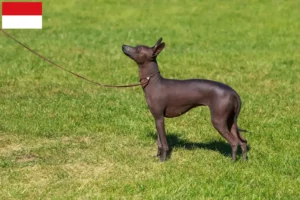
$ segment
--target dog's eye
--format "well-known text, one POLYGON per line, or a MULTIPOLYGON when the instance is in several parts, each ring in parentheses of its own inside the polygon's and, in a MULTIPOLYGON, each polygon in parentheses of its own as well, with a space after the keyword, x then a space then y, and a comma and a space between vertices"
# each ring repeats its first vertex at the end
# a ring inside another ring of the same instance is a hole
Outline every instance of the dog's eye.
POLYGON ((139 51, 140 49, 140 47, 138 47, 137 46, 136 51, 139 51))

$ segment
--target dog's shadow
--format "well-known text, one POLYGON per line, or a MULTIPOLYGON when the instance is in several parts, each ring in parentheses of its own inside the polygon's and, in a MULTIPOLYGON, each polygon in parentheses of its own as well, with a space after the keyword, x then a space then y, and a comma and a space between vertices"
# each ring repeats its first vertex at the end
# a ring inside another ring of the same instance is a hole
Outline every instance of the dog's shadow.
MULTIPOLYGON (((187 140, 182 138, 179 135, 181 134, 168 133, 167 136, 167 140, 169 145, 170 151, 170 156, 169 154, 170 157, 174 148, 181 148, 189 150, 200 149, 205 149, 215 151, 217 151, 227 157, 231 157, 231 153, 232 153, 231 147, 227 142, 223 141, 213 141, 205 143, 197 142, 191 142, 187 140)), ((156 141, 157 139, 157 134, 152 132, 147 135, 156 141)), ((240 148, 238 148, 237 155, 239 157, 240 157, 242 153, 240 148)), ((247 145, 247 151, 251 151, 249 150, 251 149, 249 145, 247 145)))

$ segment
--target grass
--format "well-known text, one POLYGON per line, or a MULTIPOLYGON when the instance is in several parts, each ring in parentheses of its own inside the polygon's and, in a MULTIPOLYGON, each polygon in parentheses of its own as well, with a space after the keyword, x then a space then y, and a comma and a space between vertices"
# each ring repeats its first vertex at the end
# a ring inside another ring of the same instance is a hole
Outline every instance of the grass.
POLYGON ((141 88, 121 89, 100 88, 77 78, 54 67, 24 49, 2 34, 0 40, 0 199, 297 199, 300 195, 300 149, 300 99, 300 44, 299 37, 300 27, 299 2, 278 0, 270 1, 180 1, 172 0, 146 1, 126 0, 98 1, 52 0, 43 2, 43 30, 7 30, 12 35, 41 54, 71 70, 97 81, 110 84, 134 83, 138 81, 137 66, 122 54, 121 44, 135 45, 140 44, 153 45, 159 37, 163 37, 166 47, 158 59, 161 73, 166 77, 179 79, 196 78, 212 79, 229 84, 241 95, 243 106, 239 119, 239 126, 250 131, 244 135, 249 141, 249 159, 246 163, 239 159, 235 164, 231 162, 229 146, 212 127, 208 109, 204 107, 195 109, 181 117, 165 120, 169 143, 173 148, 172 158, 163 164, 150 157, 156 153, 155 130, 154 122, 146 104, 141 88))

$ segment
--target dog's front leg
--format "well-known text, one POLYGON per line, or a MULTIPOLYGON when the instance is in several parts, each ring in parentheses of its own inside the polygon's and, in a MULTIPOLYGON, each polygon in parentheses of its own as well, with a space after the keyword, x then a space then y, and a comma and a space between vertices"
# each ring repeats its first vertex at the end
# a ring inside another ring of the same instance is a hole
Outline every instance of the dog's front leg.
POLYGON ((156 118, 155 120, 156 126, 158 137, 158 152, 160 155, 160 161, 163 162, 166 160, 169 152, 169 147, 167 141, 165 130, 164 119, 163 115, 162 117, 156 118))
POLYGON ((152 157, 160 157, 161 155, 162 149, 162 145, 160 139, 159 134, 157 134, 157 145, 158 147, 157 154, 152 157))

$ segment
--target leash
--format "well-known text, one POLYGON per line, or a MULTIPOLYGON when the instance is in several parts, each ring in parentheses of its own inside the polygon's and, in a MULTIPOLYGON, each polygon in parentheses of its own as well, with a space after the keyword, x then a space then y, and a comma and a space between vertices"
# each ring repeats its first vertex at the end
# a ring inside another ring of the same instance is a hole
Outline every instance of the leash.
POLYGON ((140 83, 131 84, 123 85, 117 85, 103 84, 89 79, 82 76, 67 69, 57 64, 43 56, 31 49, 13 37, 2 29, 0 29, 0 31, 4 33, 7 36, 34 54, 51 64, 73 75, 84 80, 89 82, 103 87, 116 88, 132 87, 141 86, 144 88, 149 84, 150 78, 154 76, 156 74, 161 72, 158 71, 151 75, 140 79, 139 81, 140 83))

